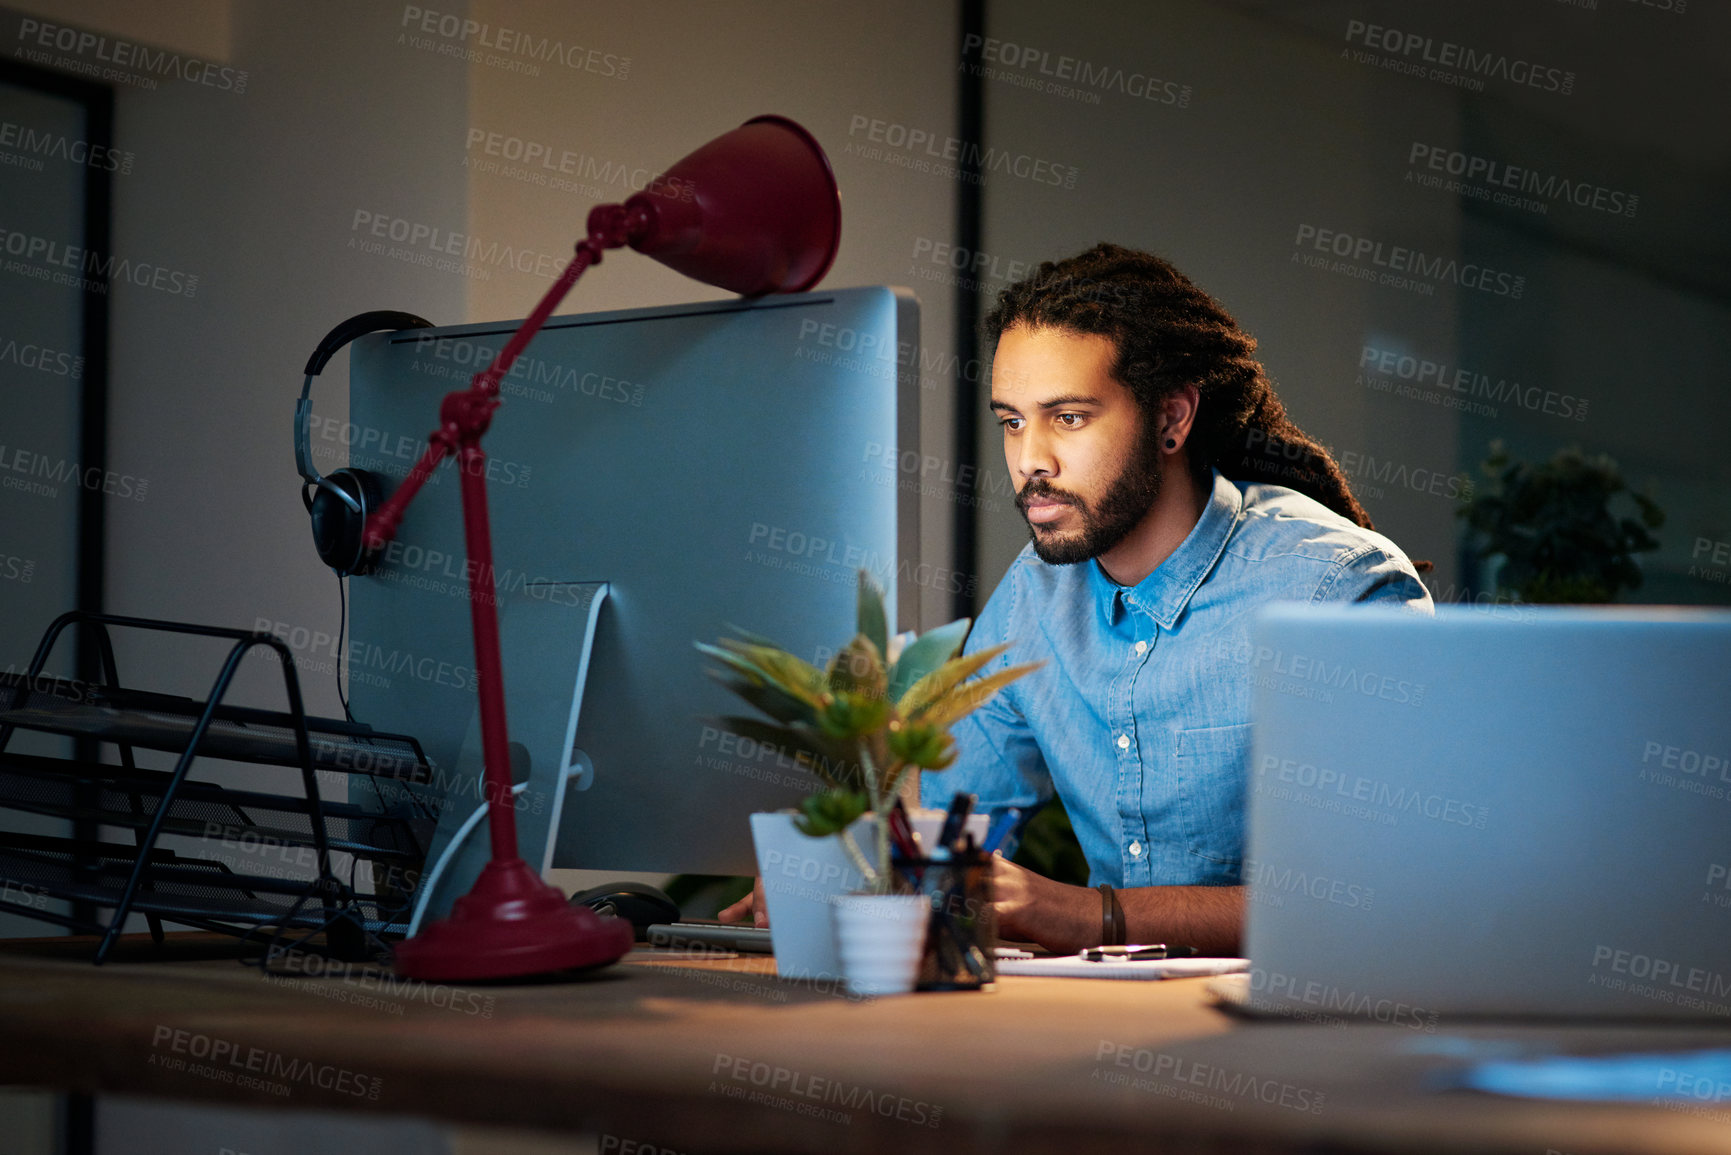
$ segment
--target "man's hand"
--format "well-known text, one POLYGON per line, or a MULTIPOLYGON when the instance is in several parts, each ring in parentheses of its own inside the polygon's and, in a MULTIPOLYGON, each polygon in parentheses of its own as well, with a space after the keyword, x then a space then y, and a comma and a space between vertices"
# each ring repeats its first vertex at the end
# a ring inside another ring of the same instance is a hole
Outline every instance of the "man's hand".
MULTIPOLYGON (((1094 889, 1055 882, 994 855, 994 906, 1001 938, 1032 941, 1056 952, 1071 953, 1100 943, 1103 926, 1101 897, 1094 889)), ((1125 915, 1127 943, 1166 943, 1188 945, 1212 955, 1231 957, 1239 951, 1244 907, 1243 886, 1187 886, 1123 888, 1116 891, 1125 915)))
POLYGON ((768 928, 769 921, 761 876, 755 878, 752 892, 742 899, 718 912, 718 921, 725 923, 744 921, 749 917, 756 928, 768 928))
POLYGON ((997 853, 993 857, 994 908, 1000 938, 1035 942, 1058 953, 1073 953, 1099 942, 1101 927, 1099 894, 1089 889, 1056 882, 1015 864, 997 853))

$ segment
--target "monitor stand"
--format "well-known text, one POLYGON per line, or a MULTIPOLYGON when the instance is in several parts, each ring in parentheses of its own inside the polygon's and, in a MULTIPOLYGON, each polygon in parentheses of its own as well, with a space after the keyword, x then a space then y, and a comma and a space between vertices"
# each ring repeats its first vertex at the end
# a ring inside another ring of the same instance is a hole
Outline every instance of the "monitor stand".
MULTIPOLYGON (((500 596, 498 610, 505 679, 518 854, 543 879, 550 867, 567 784, 575 780, 577 789, 586 789, 593 772, 588 758, 573 747, 599 614, 610 590, 606 582, 571 583, 539 582, 500 596)), ((457 898, 468 892, 490 857, 478 706, 471 718, 455 767, 439 779, 444 801, 416 896, 408 931, 412 937, 427 923, 444 916, 457 898)))

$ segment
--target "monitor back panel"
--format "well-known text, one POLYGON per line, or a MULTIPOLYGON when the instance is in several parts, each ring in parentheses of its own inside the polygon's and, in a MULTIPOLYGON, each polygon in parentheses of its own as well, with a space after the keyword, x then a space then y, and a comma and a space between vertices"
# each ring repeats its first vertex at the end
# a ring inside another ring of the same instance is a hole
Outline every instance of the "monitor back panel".
POLYGON ((1451 1013, 1597 1014, 1642 1017, 1723 1018, 1731 1008, 1731 613, 1504 608, 1440 610, 1436 619, 1350 608, 1278 607, 1263 611, 1250 661, 1256 729, 1249 785, 1247 938, 1253 1006, 1303 1015, 1364 1015, 1414 1028, 1451 1013))
MULTIPOLYGON (((897 465, 910 452, 918 462, 917 307, 905 291, 871 288, 552 319, 504 383, 503 402, 485 439, 496 585, 501 606, 571 582, 608 581, 576 737, 595 770, 589 786, 566 793, 553 864, 623 870, 751 873, 748 813, 796 805, 815 781, 783 755, 735 739, 713 724, 712 716, 751 712, 705 676, 695 641, 715 642, 734 624, 770 638, 819 666, 854 630, 857 569, 866 568, 887 591, 892 616, 910 629, 928 572, 916 566, 918 498, 897 465)), ((453 766, 475 716, 474 675, 457 474, 449 462, 416 501, 378 575, 352 580, 351 694, 360 721, 418 735, 437 764, 453 766)), ((354 345, 350 423, 342 432, 354 465, 384 472, 394 486, 413 464, 445 393, 464 386, 515 329, 509 322, 377 335, 354 345)), ((507 716, 570 696, 532 665, 505 653, 507 716)), ((519 800, 519 823, 547 819, 519 800)), ((580 610, 572 608, 572 637, 581 636, 580 610)))

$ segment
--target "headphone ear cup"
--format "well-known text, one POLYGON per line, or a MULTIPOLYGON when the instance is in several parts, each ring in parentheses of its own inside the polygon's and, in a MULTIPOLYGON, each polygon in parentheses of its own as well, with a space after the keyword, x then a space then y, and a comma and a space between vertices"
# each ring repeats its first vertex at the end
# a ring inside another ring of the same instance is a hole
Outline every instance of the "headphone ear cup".
POLYGON ((317 487, 312 497, 310 512, 315 548, 322 562, 340 574, 359 575, 372 571, 373 563, 362 546, 366 518, 383 503, 383 486, 377 475, 365 470, 342 469, 329 474, 326 479, 354 499, 361 506, 358 513, 322 486, 317 487))

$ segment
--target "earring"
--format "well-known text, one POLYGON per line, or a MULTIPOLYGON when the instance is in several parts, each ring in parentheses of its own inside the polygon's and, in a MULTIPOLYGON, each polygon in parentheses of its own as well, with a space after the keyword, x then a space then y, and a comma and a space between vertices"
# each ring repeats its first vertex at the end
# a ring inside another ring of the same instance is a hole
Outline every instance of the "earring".
POLYGON ((1172 450, 1177 448, 1178 442, 1173 438, 1168 438, 1165 443, 1165 448, 1172 450))

